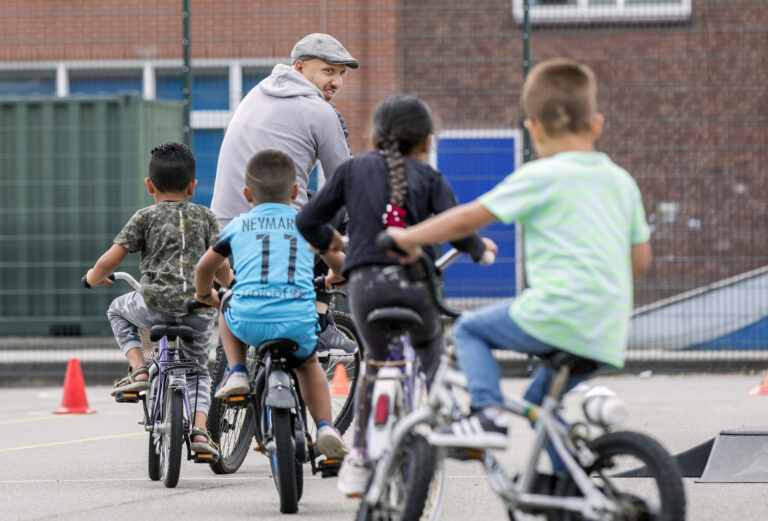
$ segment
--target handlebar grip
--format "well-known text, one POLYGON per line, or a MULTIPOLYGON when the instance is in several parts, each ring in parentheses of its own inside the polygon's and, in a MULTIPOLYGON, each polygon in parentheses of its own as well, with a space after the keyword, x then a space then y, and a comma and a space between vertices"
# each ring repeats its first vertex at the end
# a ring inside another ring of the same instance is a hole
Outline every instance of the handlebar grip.
POLYGON ((479 263, 484 266, 489 266, 495 263, 496 255, 492 252, 486 249, 480 258, 479 263))
POLYGON ((387 251, 391 251, 401 256, 406 256, 407 254, 395 244, 394 238, 385 231, 381 231, 383 232, 379 232, 375 240, 376 246, 383 250, 387 251))
POLYGON ((198 301, 194 299, 184 299, 183 304, 183 308, 188 314, 197 309, 208 307, 207 305, 198 301))
MULTIPOLYGON (((87 289, 91 289, 92 287, 87 281, 87 274, 81 278, 81 283, 83 287, 87 289)), ((110 274, 107 278, 115 282, 115 278, 114 274, 110 274)))

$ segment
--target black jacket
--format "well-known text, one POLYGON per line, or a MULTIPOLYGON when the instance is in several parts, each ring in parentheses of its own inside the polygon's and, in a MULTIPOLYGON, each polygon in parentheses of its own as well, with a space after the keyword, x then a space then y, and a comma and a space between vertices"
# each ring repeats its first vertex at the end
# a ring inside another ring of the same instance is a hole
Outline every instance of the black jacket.
MULTIPOLYGON (((398 264, 397 260, 389 256, 374 244, 376 235, 383 230, 382 216, 389 201, 389 179, 384 159, 378 151, 371 151, 347 161, 338 168, 325 185, 305 206, 297 218, 298 229, 311 245, 324 251, 330 243, 334 228, 330 223, 339 208, 345 205, 349 216, 348 228, 349 244, 343 270, 345 277, 356 267, 364 265, 379 265, 398 264)), ((416 224, 457 204, 456 198, 450 186, 441 174, 416 158, 405 158, 408 189, 405 204, 407 226, 416 224)), ((480 258, 485 248, 480 236, 474 235, 451 243, 454 247, 470 254, 475 262, 480 258)), ((432 247, 426 247, 424 252, 434 260, 435 254, 432 247)))

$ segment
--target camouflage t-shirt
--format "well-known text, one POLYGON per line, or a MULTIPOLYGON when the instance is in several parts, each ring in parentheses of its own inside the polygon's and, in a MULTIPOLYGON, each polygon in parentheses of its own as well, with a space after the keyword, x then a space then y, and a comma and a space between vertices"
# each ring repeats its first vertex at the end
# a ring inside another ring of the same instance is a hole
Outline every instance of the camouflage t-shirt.
POLYGON ((182 305, 184 298, 194 298, 194 272, 196 264, 218 235, 218 225, 214 214, 206 207, 186 201, 163 201, 137 211, 113 241, 132 252, 142 252, 140 265, 142 292, 145 302, 150 309, 166 315, 180 316, 185 314, 182 305))

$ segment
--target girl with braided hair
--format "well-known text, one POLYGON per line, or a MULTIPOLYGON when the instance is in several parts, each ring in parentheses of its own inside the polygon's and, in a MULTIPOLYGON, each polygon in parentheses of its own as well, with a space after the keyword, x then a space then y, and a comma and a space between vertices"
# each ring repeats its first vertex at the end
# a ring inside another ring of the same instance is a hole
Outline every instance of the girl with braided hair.
MULTIPOLYGON (((433 307, 425 283, 409 281, 402 265, 375 245, 376 234, 389 226, 404 227, 418 223, 457 204, 456 197, 444 177, 427 163, 433 128, 430 112, 426 104, 412 96, 399 95, 388 99, 377 107, 372 120, 372 144, 375 149, 347 161, 338 168, 326 184, 301 211, 297 219, 298 229, 308 242, 321 251, 338 248, 341 244, 340 237, 330 222, 338 209, 346 205, 349 216, 348 230, 349 242, 342 273, 348 281, 350 307, 363 341, 365 361, 385 361, 388 355, 387 339, 364 323, 367 314, 376 307, 405 306, 419 313, 423 326, 410 330, 410 336, 429 381, 434 375, 443 346, 441 318, 433 307)), ((338 480, 338 488, 349 496, 363 492, 370 473, 360 449, 364 435, 362 429, 367 423, 365 412, 370 411, 370 390, 360 387, 356 392, 357 426, 352 449, 345 459, 338 480)), ((495 249, 494 243, 474 234, 450 244, 458 249, 469 253, 476 262, 487 248, 495 249)), ((435 252, 430 248, 425 248, 425 254, 434 260, 435 252)), ((359 386, 363 385, 364 378, 358 378, 359 386)))

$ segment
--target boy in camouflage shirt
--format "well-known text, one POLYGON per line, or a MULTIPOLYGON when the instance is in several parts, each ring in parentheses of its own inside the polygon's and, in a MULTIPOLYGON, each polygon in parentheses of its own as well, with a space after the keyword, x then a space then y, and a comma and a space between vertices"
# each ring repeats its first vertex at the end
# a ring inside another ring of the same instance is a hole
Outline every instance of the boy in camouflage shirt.
MULTIPOLYGON (((129 253, 140 251, 141 290, 122 295, 113 301, 107 312, 115 336, 132 369, 127 376, 116 381, 112 393, 147 390, 149 375, 141 347, 140 330, 162 322, 176 322, 191 326, 195 332, 192 342, 180 341, 181 357, 198 360, 200 372, 187 378, 187 390, 192 402, 190 406, 195 410, 192 451, 219 454, 205 428, 210 402, 211 377, 207 369, 214 316, 209 310, 186 316, 182 304, 185 298, 194 298, 193 274, 196 263, 218 235, 218 226, 215 216, 208 208, 189 202, 197 183, 195 179, 196 162, 188 146, 178 143, 167 143, 153 149, 149 165, 149 177, 144 180, 149 193, 154 196, 155 204, 137 211, 114 240, 114 244, 86 274, 89 285, 96 286, 114 283, 107 276, 115 271, 129 253)), ((218 281, 229 283, 232 275, 227 262, 216 273, 218 281)))

